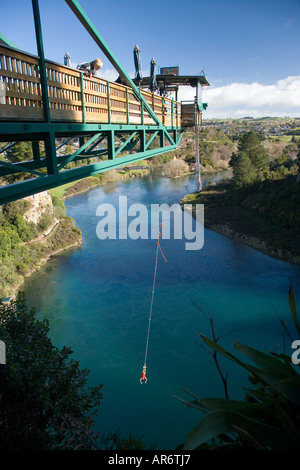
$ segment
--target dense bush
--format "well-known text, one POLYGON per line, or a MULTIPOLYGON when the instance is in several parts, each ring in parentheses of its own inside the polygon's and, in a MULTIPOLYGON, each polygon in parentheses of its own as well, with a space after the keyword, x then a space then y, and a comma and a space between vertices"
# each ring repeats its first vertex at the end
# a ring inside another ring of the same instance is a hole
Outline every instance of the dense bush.
POLYGON ((287 145, 279 156, 271 161, 269 156, 257 135, 253 130, 242 135, 238 144, 238 152, 233 154, 230 161, 230 165, 233 169, 233 182, 239 189, 254 182, 261 182, 268 179, 274 180, 283 178, 291 174, 294 175, 298 174, 300 166, 299 162, 296 158, 295 144, 287 145))
MULTIPOLYGON (((246 391, 244 400, 233 400, 221 398, 197 398, 193 392, 193 402, 185 402, 190 406, 204 413, 204 417, 194 429, 188 433, 185 444, 183 449, 225 449, 264 450, 298 450, 300 443, 300 381, 299 366, 292 363, 291 356, 283 353, 269 352, 263 352, 235 341, 234 345, 237 352, 243 355, 242 359, 227 351, 219 345, 216 336, 212 339, 199 333, 205 344, 212 352, 218 366, 217 355, 221 355, 237 364, 249 373, 249 386, 246 391), (244 357, 249 361, 244 363, 244 357)), ((296 328, 294 333, 287 330, 286 324, 281 322, 292 344, 293 340, 299 338, 300 332, 300 327, 297 317, 292 286, 290 286, 289 295, 289 302, 294 323, 296 328)))
POLYGON ((65 209, 63 201, 56 197, 53 197, 53 211, 52 206, 48 206, 39 219, 38 223, 28 222, 24 219, 23 214, 28 210, 30 203, 26 200, 22 199, 2 206, 0 213, 0 299, 12 294, 15 288, 19 286, 22 281, 22 277, 32 272, 38 268, 42 259, 68 246, 72 246, 79 243, 81 239, 81 233, 75 226, 74 221, 66 216, 65 209), (60 222, 51 235, 42 244, 34 243, 35 239, 48 230, 57 219, 60 222))
POLYGON ((8 450, 35 449, 64 449, 69 447, 69 433, 63 425, 67 417, 71 417, 90 429, 90 419, 93 412, 102 397, 101 390, 102 386, 88 387, 86 383, 89 371, 85 369, 81 370, 78 362, 70 358, 72 351, 68 348, 64 347, 60 350, 53 346, 48 336, 49 330, 49 323, 45 320, 38 321, 35 317, 35 311, 27 309, 25 296, 19 292, 17 299, 7 304, 0 303, 0 339, 6 344, 6 365, 0 365, 0 448, 8 450))
POLYGON ((189 166, 185 161, 176 159, 169 162, 164 166, 165 175, 169 177, 175 177, 180 176, 189 172, 189 166))

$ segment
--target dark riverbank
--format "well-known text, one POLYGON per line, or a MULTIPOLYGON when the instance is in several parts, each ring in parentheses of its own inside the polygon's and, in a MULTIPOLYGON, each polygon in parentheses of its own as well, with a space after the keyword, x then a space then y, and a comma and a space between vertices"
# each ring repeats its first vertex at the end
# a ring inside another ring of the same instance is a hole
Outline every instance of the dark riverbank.
POLYGON ((284 261, 300 264, 300 237, 299 222, 300 184, 296 182, 296 176, 291 176, 277 181, 269 181, 255 185, 245 190, 235 190, 230 182, 222 182, 208 186, 201 192, 187 195, 181 200, 181 204, 187 203, 204 204, 205 214, 204 218, 206 227, 230 238, 248 245, 261 252, 284 261))

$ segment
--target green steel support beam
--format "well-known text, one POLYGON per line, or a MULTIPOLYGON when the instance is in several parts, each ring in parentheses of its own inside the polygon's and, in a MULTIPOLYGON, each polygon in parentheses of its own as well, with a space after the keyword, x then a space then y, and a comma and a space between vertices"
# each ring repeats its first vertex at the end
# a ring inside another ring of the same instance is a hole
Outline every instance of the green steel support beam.
POLYGON ((160 147, 163 148, 165 144, 164 143, 164 136, 165 134, 163 129, 159 131, 160 143, 160 147))
MULTIPOLYGON (((7 176, 13 174, 19 173, 20 171, 30 173, 34 170, 42 169, 46 168, 46 158, 38 160, 22 162, 22 168, 21 170, 18 164, 11 164, 6 167, 2 166, 0 160, 0 177, 7 176)), ((73 158, 73 161, 83 160, 95 156, 99 156, 107 154, 107 149, 103 149, 102 151, 98 151, 92 152, 83 156, 82 155, 76 156, 78 157, 73 158)), ((57 164, 63 163, 68 155, 57 156, 57 164)), ((45 175, 45 173, 40 173, 40 175, 45 175)), ((2 188, 6 188, 3 185, 2 188)))
MULTIPOLYGON (((109 113, 109 123, 87 123, 85 117, 83 74, 81 74, 82 116, 82 122, 77 123, 65 122, 51 122, 46 69, 38 0, 31 0, 33 11, 39 62, 39 71, 44 117, 44 122, 0 122, 0 141, 5 142, 4 147, 0 151, 0 155, 20 141, 27 141, 31 142, 33 153, 33 160, 15 163, 0 160, 0 177, 25 172, 35 176, 30 179, 0 187, 0 205, 23 197, 102 172, 175 150, 179 143, 183 134, 182 129, 173 126, 178 124, 178 107, 172 100, 171 107, 171 126, 164 126, 165 119, 159 120, 155 112, 143 96, 139 89, 119 63, 79 4, 77 0, 65 0, 66 2, 106 56, 132 90, 141 107, 141 124, 129 124, 128 88, 126 88, 127 100, 127 124, 113 124, 109 113), (79 148, 73 154, 57 156, 57 151, 74 138, 79 138, 79 148), (69 162, 87 159, 91 157, 103 157, 107 159, 70 169, 64 169, 69 162), (46 156, 42 159, 40 153, 39 142, 44 142, 46 156), (154 125, 145 124, 145 119, 147 114, 154 120, 154 125), (149 150, 150 145, 157 136, 159 141, 156 147, 149 150), (106 148, 97 149, 98 145, 106 139, 106 148), (121 140, 121 144, 116 148, 115 137, 121 140), (56 138, 62 138, 63 142, 57 146, 56 138)), ((108 107, 109 111, 111 107, 108 83, 108 107)))
POLYGON ((108 133, 107 137, 108 151, 108 159, 110 160, 114 160, 115 156, 115 131, 113 130, 109 132, 108 133))
POLYGON ((80 77, 80 85, 81 91, 80 89, 81 94, 82 110, 82 122, 85 123, 86 123, 85 106, 85 102, 84 87, 83 72, 81 72, 80 77))
POLYGON ((57 162, 56 152, 55 135, 53 131, 49 131, 46 135, 44 139, 45 145, 46 158, 47 168, 48 174, 54 174, 58 173, 57 162))
MULTIPOLYGON (((145 150, 140 149, 137 153, 115 158, 115 153, 119 153, 120 146, 117 150, 111 142, 111 149, 108 148, 90 152, 90 156, 98 156, 108 154, 108 160, 103 160, 97 163, 87 165, 60 172, 56 174, 46 174, 35 171, 39 168, 44 168, 47 164, 46 158, 36 161, 22 162, 22 165, 14 164, 8 164, 9 168, 0 167, 0 176, 17 173, 20 171, 31 173, 41 177, 0 187, 0 204, 2 204, 42 191, 95 174, 132 163, 164 153, 171 151, 176 149, 182 137, 183 131, 178 138, 174 137, 175 145, 164 146, 149 150, 146 149, 158 134, 161 140, 164 141, 164 131, 160 129, 153 131, 152 129, 147 131, 152 135, 147 142, 145 150)), ((84 156, 78 154, 82 151, 82 147, 76 152, 77 156, 71 154, 67 159, 70 161, 89 157, 89 148, 84 156)), ((100 133, 98 132, 84 144, 86 149, 95 138, 98 142, 100 133)), ((66 156, 57 157, 57 162, 62 167, 66 165, 66 156)), ((112 141, 114 133, 103 131, 112 141)), ((131 139, 129 143, 135 138, 131 135, 131 139)), ((140 136, 140 130, 136 131, 140 136)), ((134 128, 139 126, 130 126, 134 128)), ((144 130, 146 135, 146 128, 144 130)))
POLYGON ((144 105, 150 115, 159 126, 161 124, 158 118, 142 95, 140 94, 138 89, 127 73, 123 68, 114 55, 98 31, 84 11, 80 5, 77 0, 65 0, 68 5, 77 17, 82 24, 86 29, 108 59, 118 72, 124 79, 127 85, 131 87, 135 95, 144 105))
POLYGON ((70 141, 74 138, 73 137, 69 137, 71 138, 66 139, 63 143, 56 147, 56 151, 58 150, 65 145, 70 141))
POLYGON ((33 157, 35 161, 40 161, 40 153, 39 142, 37 141, 33 141, 32 144, 33 157))
POLYGON ((173 140, 168 132, 165 132, 165 135, 167 139, 168 139, 171 144, 171 145, 175 145, 175 144, 174 140, 173 140))
POLYGON ((116 157, 131 141, 137 133, 138 132, 135 132, 130 135, 130 136, 121 146, 116 149, 115 150, 114 156, 116 157))
POLYGON ((140 152, 144 152, 146 149, 146 134, 145 130, 142 130, 139 132, 140 136, 140 152))
MULTIPOLYGON (((86 155, 91 153, 95 147, 101 143, 106 137, 106 135, 101 135, 101 137, 92 145, 87 149, 84 151, 82 155, 86 155)), ((95 152, 97 152, 96 150, 95 152)))
POLYGON ((36 37, 37 47, 39 59, 39 68, 41 85, 43 104, 44 119, 47 123, 51 122, 47 85, 47 79, 45 63, 44 50, 42 36, 41 24, 40 17, 39 9, 38 0, 32 0, 32 4, 34 19, 36 37))
POLYGON ((1 149, 0 150, 0 154, 4 152, 10 148, 11 148, 18 142, 14 142, 12 143, 7 145, 1 149))
POLYGON ((145 150, 147 149, 153 140, 154 140, 158 133, 158 131, 155 131, 151 137, 146 143, 145 146, 145 150))
POLYGON ((132 163, 151 157, 177 149, 176 146, 171 146, 171 145, 163 149, 159 148, 119 158, 112 160, 108 160, 81 167, 66 170, 55 175, 47 175, 37 178, 31 180, 27 180, 0 188, 0 204, 4 204, 8 202, 59 186, 60 185, 64 184, 112 169, 124 166, 127 164, 132 163))
POLYGON ((73 154, 66 158, 64 162, 59 165, 58 170, 60 170, 66 166, 69 163, 74 160, 75 157, 77 156, 91 144, 97 139, 98 139, 101 134, 99 133, 95 135, 90 139, 83 145, 73 154))
POLYGON ((75 137, 87 133, 102 130, 102 131, 113 130, 117 132, 122 131, 122 132, 136 130, 142 130, 142 129, 155 131, 164 129, 167 131, 172 132, 173 128, 166 126, 146 125, 126 124, 115 124, 79 123, 53 122, 49 124, 41 122, 30 122, 26 123, 18 122, 0 122, 0 139, 4 142, 10 141, 10 135, 12 140, 43 140, 46 133, 52 131, 59 137, 60 135, 66 137, 72 135, 75 137))
MULTIPOLYGON (((48 125, 51 121, 50 112, 47 83, 47 78, 45 62, 43 42, 42 37, 42 33, 39 9, 38 0, 32 0, 32 4, 35 28, 37 46, 39 58, 39 67, 43 106, 44 120, 48 125)), ((53 132, 49 132, 45 139, 45 144, 47 164, 48 173, 53 174, 57 173, 56 151, 55 146, 55 138, 53 132)))
POLYGON ((84 137, 82 136, 80 136, 79 139, 79 147, 82 147, 84 145, 85 141, 84 137))
POLYGON ((32 174, 38 176, 44 176, 44 174, 40 172, 38 172, 33 169, 26 168, 19 164, 15 164, 7 162, 0 161, 0 166, 14 170, 14 171, 31 173, 32 174))

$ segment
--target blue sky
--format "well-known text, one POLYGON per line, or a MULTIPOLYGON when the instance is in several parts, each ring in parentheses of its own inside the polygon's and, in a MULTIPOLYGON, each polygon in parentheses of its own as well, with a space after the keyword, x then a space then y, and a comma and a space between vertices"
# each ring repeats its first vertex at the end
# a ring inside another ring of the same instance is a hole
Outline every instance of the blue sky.
MULTIPOLYGON (((203 91, 203 100, 209 104, 205 117, 242 117, 246 115, 300 116, 300 0, 204 0, 167 1, 153 2, 122 1, 78 0, 81 5, 121 64, 130 75, 134 77, 133 49, 135 44, 139 45, 141 51, 143 74, 149 75, 150 60, 154 57, 159 67, 179 65, 180 74, 197 75, 204 69, 211 86, 203 91)), ((63 55, 69 51, 73 65, 99 57, 103 58, 104 66, 98 75, 108 79, 115 79, 117 75, 113 68, 67 5, 64 0, 39 0, 45 55, 49 59, 63 63, 63 55)), ((1 32, 21 49, 36 54, 35 36, 31 0, 1 0, 1 32)), ((193 99, 194 89, 185 88, 180 93, 180 99, 193 99)))

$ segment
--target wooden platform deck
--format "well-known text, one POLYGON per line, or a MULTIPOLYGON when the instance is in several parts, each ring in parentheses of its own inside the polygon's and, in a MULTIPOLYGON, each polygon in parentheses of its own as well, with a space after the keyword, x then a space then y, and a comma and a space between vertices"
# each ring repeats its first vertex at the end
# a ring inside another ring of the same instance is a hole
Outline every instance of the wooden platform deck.
MULTIPOLYGON (((51 122, 66 122, 87 123, 157 125, 153 119, 145 109, 130 87, 125 86, 98 78, 88 78, 75 69, 46 60, 47 84, 51 122)), ((38 57, 1 45, 0 50, 0 122, 43 122, 43 104, 38 57)), ((163 97, 141 89, 142 95, 153 110, 163 126, 180 128, 182 124, 181 119, 181 104, 171 99, 163 97)))

